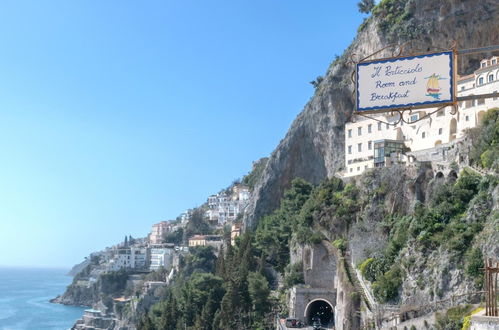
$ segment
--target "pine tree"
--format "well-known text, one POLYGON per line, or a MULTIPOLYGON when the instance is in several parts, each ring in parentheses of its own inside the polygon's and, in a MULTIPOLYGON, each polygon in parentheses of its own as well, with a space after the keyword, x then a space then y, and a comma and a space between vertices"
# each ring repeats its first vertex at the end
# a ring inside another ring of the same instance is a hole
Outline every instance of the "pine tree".
POLYGON ((215 275, 219 276, 224 279, 226 279, 226 272, 224 251, 224 247, 223 244, 220 248, 218 256, 215 267, 215 275))
POLYGON ((361 0, 361 1, 357 3, 359 11, 359 12, 368 14, 369 13, 371 12, 375 5, 375 1, 373 0, 361 0))

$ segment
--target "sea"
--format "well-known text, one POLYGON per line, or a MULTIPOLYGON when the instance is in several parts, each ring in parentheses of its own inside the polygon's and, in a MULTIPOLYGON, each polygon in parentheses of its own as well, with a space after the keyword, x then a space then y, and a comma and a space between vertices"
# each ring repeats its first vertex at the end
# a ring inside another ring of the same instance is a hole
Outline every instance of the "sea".
POLYGON ((72 277, 66 276, 68 269, 19 268, 0 267, 0 330, 61 330, 70 329, 76 320, 81 317, 85 308, 52 304, 49 300, 64 292, 66 288, 72 281, 72 277))

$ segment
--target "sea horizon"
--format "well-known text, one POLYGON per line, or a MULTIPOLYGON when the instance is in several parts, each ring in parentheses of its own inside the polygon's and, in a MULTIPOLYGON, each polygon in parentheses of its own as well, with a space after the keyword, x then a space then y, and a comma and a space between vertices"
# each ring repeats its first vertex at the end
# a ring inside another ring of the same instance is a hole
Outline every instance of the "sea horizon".
POLYGON ((72 280, 72 277, 68 275, 70 268, 64 267, 47 267, 33 266, 29 267, 17 266, 9 266, 1 265, 0 270, 0 291, 2 295, 0 299, 0 330, 18 330, 31 329, 44 330, 69 329, 82 314, 87 307, 81 306, 69 306, 51 303, 50 300, 63 293, 72 280))

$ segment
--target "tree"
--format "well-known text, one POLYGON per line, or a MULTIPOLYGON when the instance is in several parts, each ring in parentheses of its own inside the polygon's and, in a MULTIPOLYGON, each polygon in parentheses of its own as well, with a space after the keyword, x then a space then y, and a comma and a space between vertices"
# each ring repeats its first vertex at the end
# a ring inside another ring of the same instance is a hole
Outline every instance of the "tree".
POLYGON ((318 76, 315 80, 309 83, 313 85, 315 89, 317 89, 324 79, 322 76, 318 76))
POLYGON ((357 3, 359 12, 367 14, 371 12, 375 5, 375 1, 373 0, 362 0, 357 3))
POLYGON ((204 219, 204 212, 202 208, 198 208, 193 211, 192 215, 185 228, 184 234, 186 240, 194 235, 199 234, 203 235, 207 234, 211 234, 211 230, 209 225, 204 219))
POLYGON ((253 309, 257 314, 259 318, 263 317, 268 310, 269 305, 268 300, 270 293, 269 285, 267 279, 261 274, 257 272, 251 272, 248 276, 248 289, 252 304, 253 309))
POLYGON ((164 235, 163 239, 165 243, 170 243, 174 244, 179 245, 182 243, 183 235, 184 231, 183 228, 180 228, 173 232, 169 232, 164 235))

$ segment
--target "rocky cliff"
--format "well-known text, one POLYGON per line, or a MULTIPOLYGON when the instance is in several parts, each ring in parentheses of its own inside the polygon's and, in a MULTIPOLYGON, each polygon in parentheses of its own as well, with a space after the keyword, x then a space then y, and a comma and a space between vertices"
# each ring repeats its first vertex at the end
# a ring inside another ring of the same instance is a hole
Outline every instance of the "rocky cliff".
MULTIPOLYGON (((445 0, 441 1, 425 0, 383 0, 375 9, 372 15, 360 26, 358 35, 342 56, 331 64, 313 96, 292 124, 287 134, 271 155, 260 179, 256 184, 252 198, 245 220, 246 227, 254 227, 259 219, 276 208, 285 189, 289 187, 293 178, 300 177, 312 183, 318 183, 325 178, 333 176, 344 165, 344 124, 351 117, 354 105, 352 95, 354 86, 350 79, 354 67, 348 63, 352 57, 358 59, 362 58, 391 44, 401 44, 410 40, 415 40, 405 48, 405 53, 447 49, 456 41, 458 49, 462 49, 499 44, 499 26, 497 22, 499 15, 499 6, 496 0, 445 0)), ((464 74, 477 67, 479 59, 492 54, 477 54, 458 57, 459 74, 464 74)), ((391 56, 391 50, 386 50, 377 56, 391 56)))

